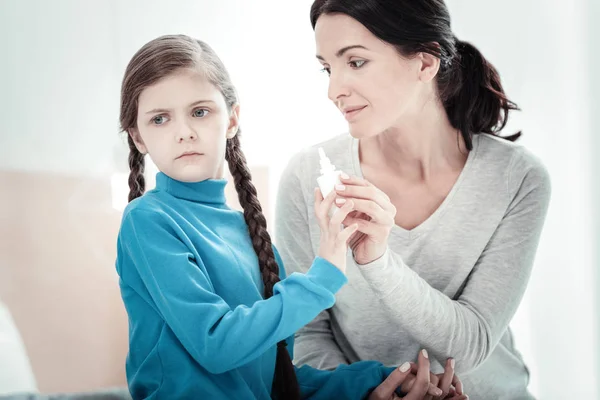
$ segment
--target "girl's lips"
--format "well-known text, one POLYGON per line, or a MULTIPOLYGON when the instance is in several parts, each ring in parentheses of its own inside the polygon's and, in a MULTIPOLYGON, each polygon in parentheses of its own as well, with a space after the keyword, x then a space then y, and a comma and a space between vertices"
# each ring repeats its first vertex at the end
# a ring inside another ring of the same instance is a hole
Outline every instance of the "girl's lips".
POLYGON ((184 158, 197 156, 201 156, 203 154, 196 152, 186 152, 184 153, 178 157, 176 158, 179 159, 184 158))

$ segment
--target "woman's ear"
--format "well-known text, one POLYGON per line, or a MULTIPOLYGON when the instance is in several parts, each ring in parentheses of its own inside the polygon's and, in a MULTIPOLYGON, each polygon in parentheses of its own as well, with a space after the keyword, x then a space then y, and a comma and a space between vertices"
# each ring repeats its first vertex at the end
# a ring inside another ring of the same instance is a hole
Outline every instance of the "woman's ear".
MULTIPOLYGON (((428 82, 434 79, 438 72, 440 67, 440 59, 433 55, 425 52, 421 52, 418 56, 419 61, 420 59, 419 79, 424 82, 428 82)), ((439 44, 435 43, 434 44, 439 47, 439 44)))
POLYGON ((229 119, 229 124, 226 135, 227 139, 232 139, 237 134, 239 127, 239 118, 240 108, 239 104, 235 104, 232 108, 229 119))
POLYGON ((128 133, 131 137, 135 145, 139 152, 143 154, 147 154, 147 149, 140 135, 138 130, 135 128, 131 128, 133 129, 128 130, 128 133))

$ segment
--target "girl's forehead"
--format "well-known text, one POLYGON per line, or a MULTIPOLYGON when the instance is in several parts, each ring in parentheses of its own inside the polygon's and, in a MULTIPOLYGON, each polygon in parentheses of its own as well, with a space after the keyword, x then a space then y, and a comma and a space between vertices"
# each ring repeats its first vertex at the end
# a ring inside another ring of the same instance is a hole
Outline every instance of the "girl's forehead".
POLYGON ((218 104, 223 101, 220 91, 202 74, 191 71, 186 71, 169 75, 144 89, 140 95, 139 102, 140 112, 143 109, 150 109, 158 107, 163 108, 180 108, 187 107, 191 104, 201 101, 209 101, 218 104))

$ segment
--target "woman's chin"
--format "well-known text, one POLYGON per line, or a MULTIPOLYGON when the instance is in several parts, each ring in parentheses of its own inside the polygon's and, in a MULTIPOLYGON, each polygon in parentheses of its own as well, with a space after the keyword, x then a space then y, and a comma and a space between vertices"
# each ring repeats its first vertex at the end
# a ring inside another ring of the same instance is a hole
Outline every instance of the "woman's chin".
POLYGON ((351 136, 357 139, 363 139, 375 136, 381 132, 377 129, 373 129, 373 127, 362 126, 355 124, 349 124, 349 132, 351 136))

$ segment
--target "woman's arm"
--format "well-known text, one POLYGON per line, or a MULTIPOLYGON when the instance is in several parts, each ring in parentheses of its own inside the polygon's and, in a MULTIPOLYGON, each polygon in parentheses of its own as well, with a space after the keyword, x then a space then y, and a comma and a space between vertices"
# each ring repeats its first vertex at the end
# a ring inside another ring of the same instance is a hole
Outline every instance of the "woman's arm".
POLYGON ((502 220, 472 270, 459 297, 453 300, 435 289, 404 263, 401 257, 388 249, 381 258, 364 265, 359 265, 359 269, 374 291, 390 311, 390 323, 400 325, 414 337, 438 359, 456 358, 457 372, 462 373, 475 369, 489 356, 505 332, 522 298, 528 282, 550 198, 550 182, 546 169, 540 164, 535 164, 530 168, 519 172, 519 181, 507 185, 515 188, 516 193, 508 193, 510 204, 502 220))

